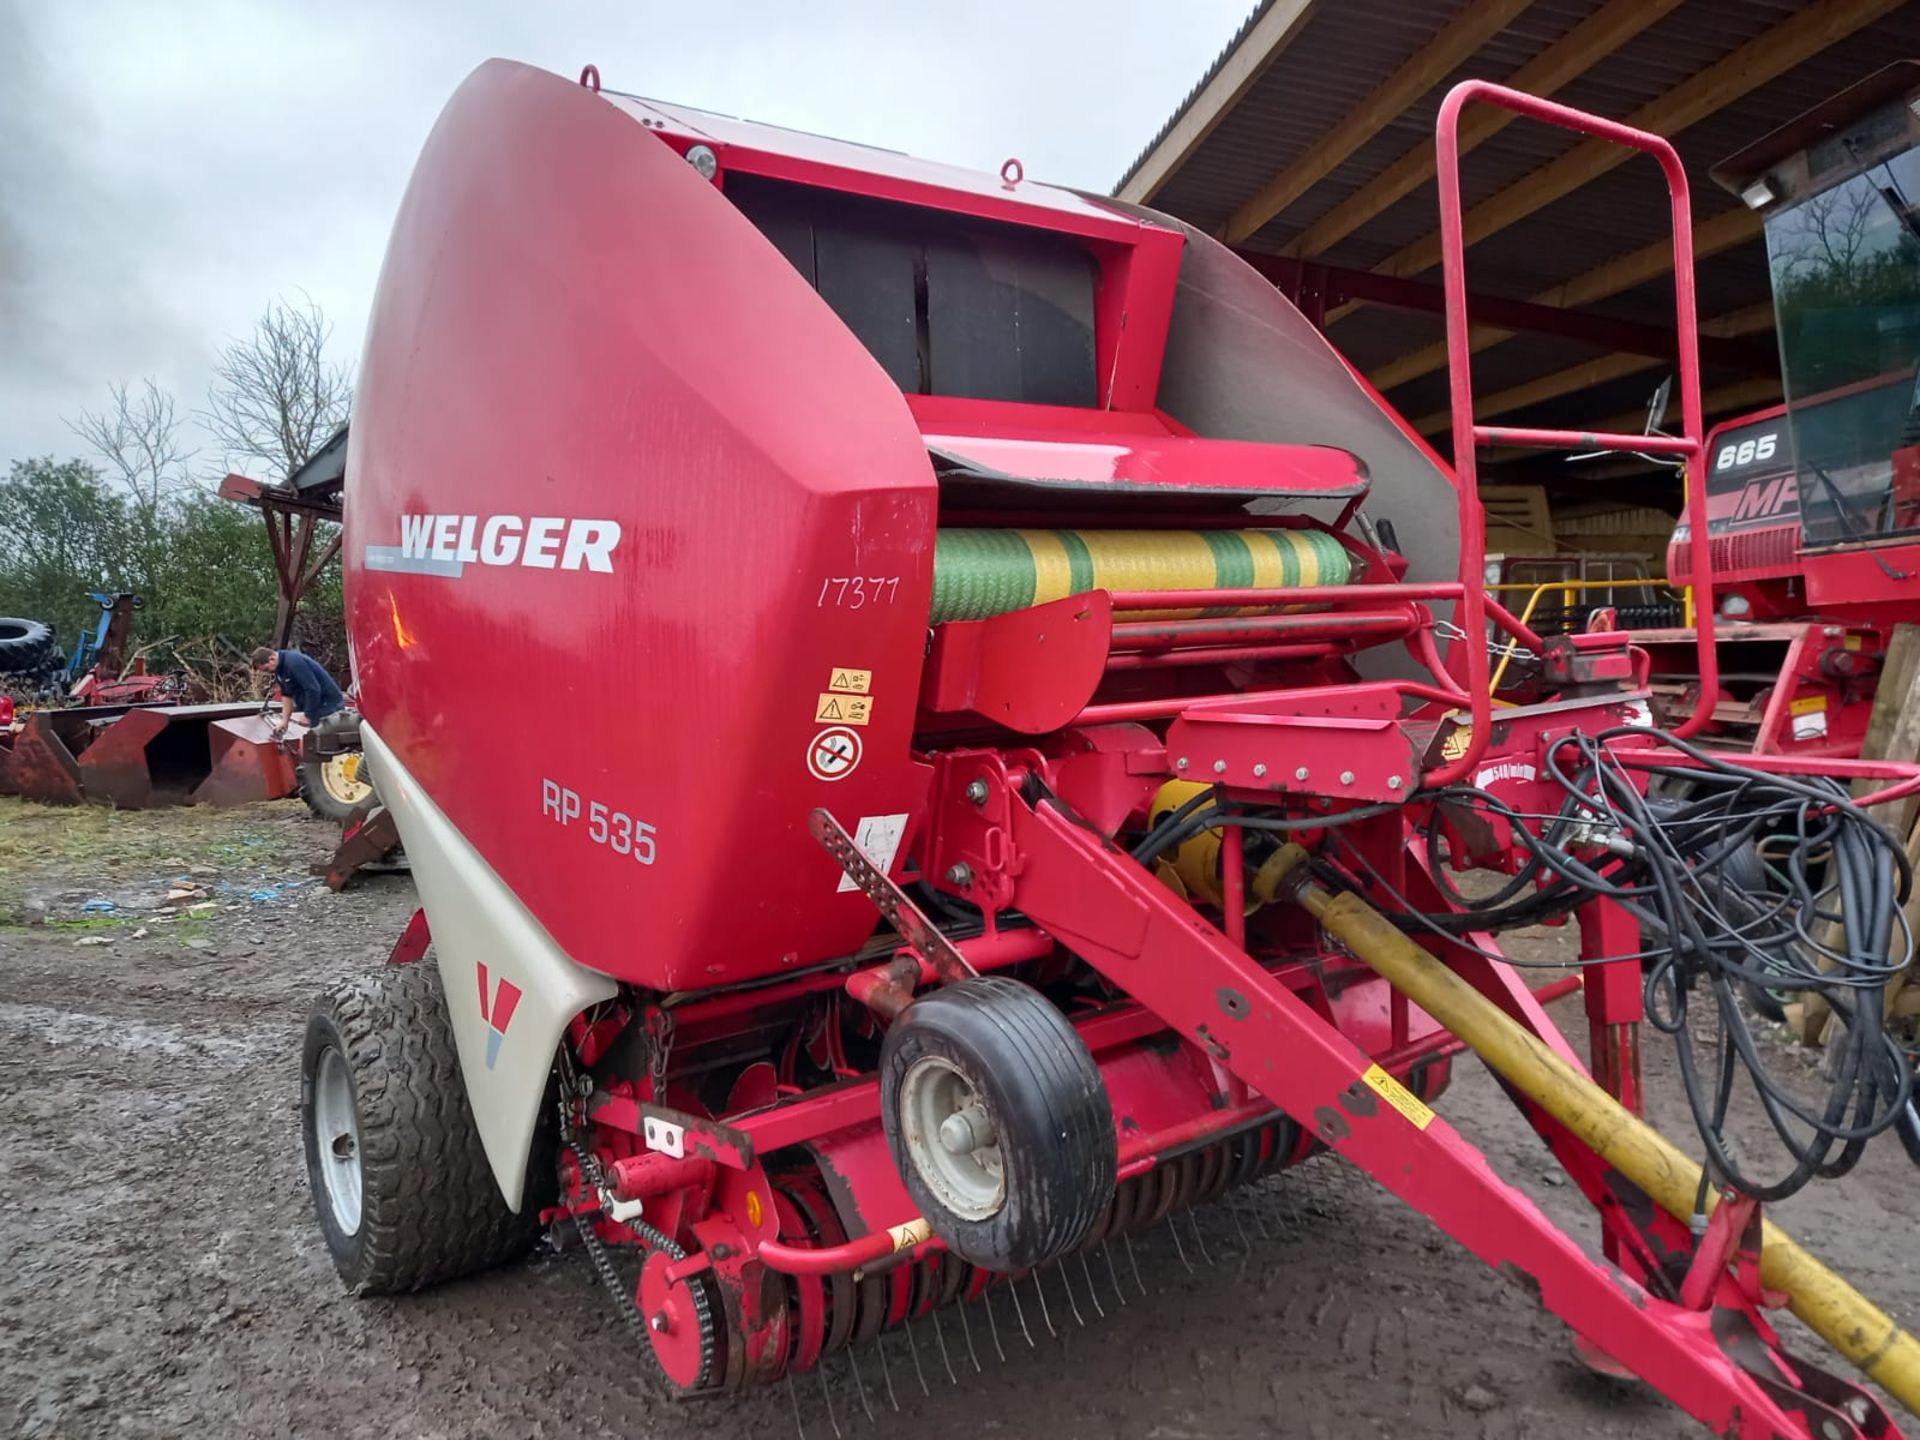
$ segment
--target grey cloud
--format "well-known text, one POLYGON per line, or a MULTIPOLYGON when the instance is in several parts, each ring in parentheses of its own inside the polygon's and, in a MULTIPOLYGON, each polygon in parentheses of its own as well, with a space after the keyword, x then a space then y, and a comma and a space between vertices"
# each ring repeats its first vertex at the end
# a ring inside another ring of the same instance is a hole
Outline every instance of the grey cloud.
POLYGON ((0 0, 0 460, 78 450, 61 417, 102 402, 108 383, 152 375, 189 409, 201 407, 211 354, 226 337, 243 333, 271 297, 304 290, 335 320, 336 358, 354 361, 390 219, 420 144, 449 93, 481 59, 503 54, 572 75, 590 59, 614 87, 988 169, 1017 154, 1033 177, 1100 189, 1127 164, 1237 27, 1251 0, 1212 0, 1176 6, 1142 0, 922 5, 749 3, 679 8, 583 0, 529 6, 522 0, 339 0, 322 4, 0 0))

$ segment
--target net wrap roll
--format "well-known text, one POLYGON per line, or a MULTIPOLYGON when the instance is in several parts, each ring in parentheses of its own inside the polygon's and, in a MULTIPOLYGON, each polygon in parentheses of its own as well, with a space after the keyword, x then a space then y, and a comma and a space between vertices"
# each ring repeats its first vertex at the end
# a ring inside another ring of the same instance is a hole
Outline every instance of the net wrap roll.
MULTIPOLYGON (((1137 591, 1345 585, 1352 571, 1348 551, 1328 532, 1311 529, 1261 529, 1198 531, 967 529, 942 529, 937 533, 931 623, 982 619, 1092 590, 1137 591)), ((1258 613, 1237 606, 1155 613, 1164 619, 1258 613)))

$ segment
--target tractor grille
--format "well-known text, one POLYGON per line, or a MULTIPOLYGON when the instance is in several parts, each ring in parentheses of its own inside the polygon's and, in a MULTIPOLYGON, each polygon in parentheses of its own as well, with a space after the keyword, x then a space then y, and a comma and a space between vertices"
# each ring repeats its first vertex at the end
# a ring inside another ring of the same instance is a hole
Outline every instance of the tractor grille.
MULTIPOLYGON (((1783 569, 1791 567, 1796 558, 1797 540, 1795 528, 1791 526, 1772 526, 1713 536, 1710 542, 1712 563, 1716 576, 1724 576, 1732 572, 1759 569, 1783 569)), ((1668 572, 1670 581, 1678 585, 1691 581, 1691 548, 1683 544, 1675 544, 1670 550, 1668 572)))

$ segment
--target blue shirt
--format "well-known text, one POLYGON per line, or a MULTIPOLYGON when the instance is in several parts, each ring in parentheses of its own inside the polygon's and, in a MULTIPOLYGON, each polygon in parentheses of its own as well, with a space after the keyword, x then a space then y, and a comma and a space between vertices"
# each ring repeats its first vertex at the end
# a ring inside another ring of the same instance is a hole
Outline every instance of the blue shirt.
POLYGON ((346 698, 324 667, 297 650, 284 649, 279 651, 275 676, 282 693, 293 700, 296 709, 306 715, 310 723, 315 724, 344 708, 346 698))

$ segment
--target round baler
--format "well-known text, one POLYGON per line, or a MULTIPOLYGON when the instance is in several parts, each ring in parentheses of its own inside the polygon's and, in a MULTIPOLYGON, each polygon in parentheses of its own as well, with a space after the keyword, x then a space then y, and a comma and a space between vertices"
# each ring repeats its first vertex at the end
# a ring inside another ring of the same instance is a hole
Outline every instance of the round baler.
MULTIPOLYGON (((780 1380, 876 1341, 884 1330, 936 1331, 949 1365, 975 1363, 1009 1338, 999 1327, 1094 1312, 1140 1284, 1131 1238, 1322 1149, 1375 1174, 1491 1264, 1514 1268, 1594 1346, 1706 1420, 1795 1432, 1778 1381, 1721 1346, 1645 1256, 1696 1253, 1686 1217, 1621 1206, 1622 1135, 1638 1133, 1637 945, 1598 888, 1571 894, 1542 882, 1637 979, 1593 1013, 1605 1089, 1572 1067, 1530 1076, 1528 1114, 1605 1215, 1619 1270, 1562 1235, 1433 1110, 1468 1031, 1494 1064, 1512 1049, 1571 1053, 1515 975, 1430 870, 1440 845, 1455 864, 1521 868, 1546 828, 1533 817, 1569 803, 1541 759, 1574 736, 1632 731, 1636 756, 1689 763, 1648 717, 1624 635, 1550 655, 1562 688, 1550 703, 1493 715, 1482 650, 1490 618, 1507 643, 1546 647, 1477 593, 1480 514, 1471 475, 1456 485, 1271 284, 1220 244, 1162 215, 1024 180, 1013 163, 997 177, 606 92, 514 64, 484 64, 454 96, 428 141, 404 198, 372 311, 347 461, 346 596, 363 708, 363 737, 411 862, 422 906, 384 973, 323 999, 308 1031, 305 1090, 309 1169, 329 1244, 346 1281, 364 1293, 414 1288, 502 1261, 548 1225, 576 1236, 667 1377, 689 1391, 780 1380)), ((1715 1322, 1775 1345, 1722 1258, 1709 1280, 1715 1322)))

